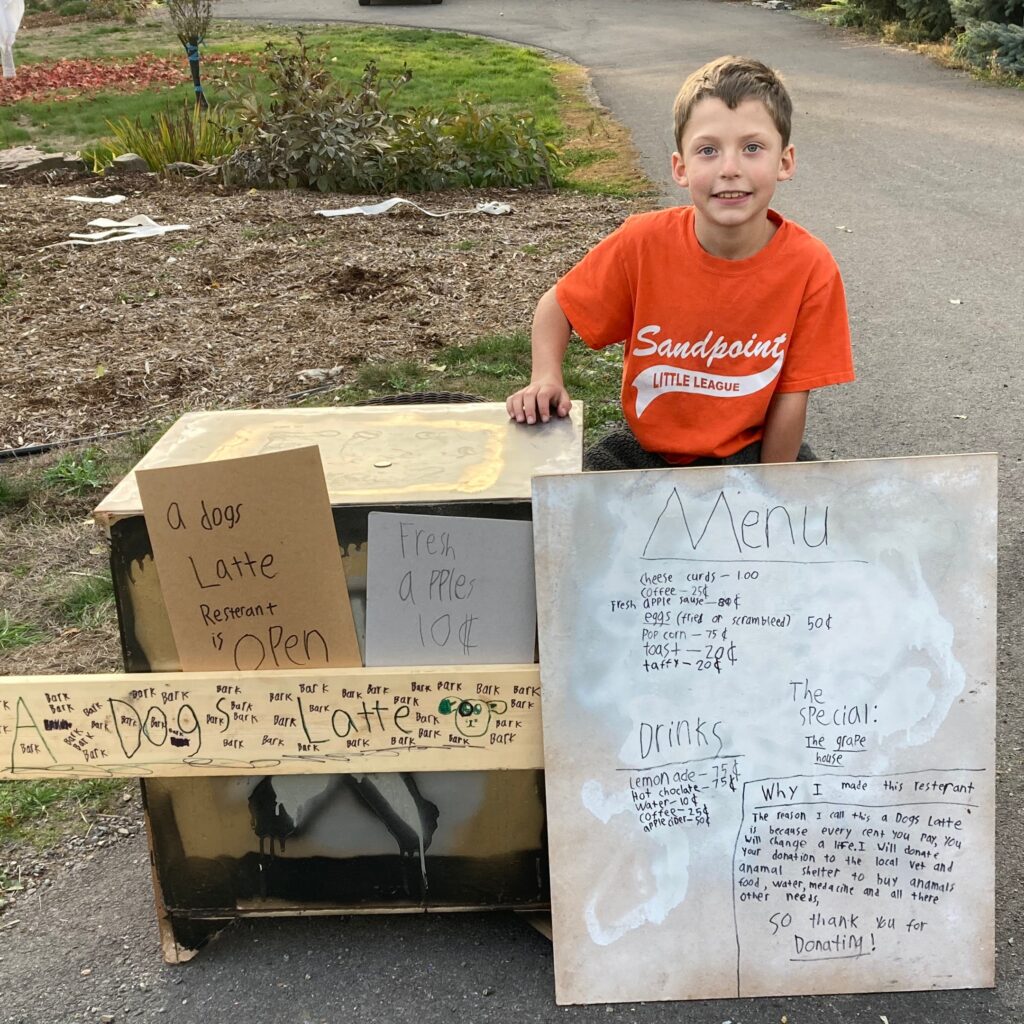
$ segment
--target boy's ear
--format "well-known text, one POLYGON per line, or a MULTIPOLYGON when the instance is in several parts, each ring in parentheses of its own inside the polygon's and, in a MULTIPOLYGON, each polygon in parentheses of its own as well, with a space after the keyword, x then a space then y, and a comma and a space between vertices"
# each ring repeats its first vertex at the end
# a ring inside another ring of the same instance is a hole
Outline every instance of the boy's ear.
POLYGON ((796 163, 795 148, 791 143, 783 149, 780 161, 780 166, 777 180, 781 181, 789 180, 795 175, 796 163))
POLYGON ((677 151, 672 153, 671 162, 671 168, 672 176, 677 184, 684 188, 688 188, 688 179, 686 173, 685 164, 681 155, 677 151))

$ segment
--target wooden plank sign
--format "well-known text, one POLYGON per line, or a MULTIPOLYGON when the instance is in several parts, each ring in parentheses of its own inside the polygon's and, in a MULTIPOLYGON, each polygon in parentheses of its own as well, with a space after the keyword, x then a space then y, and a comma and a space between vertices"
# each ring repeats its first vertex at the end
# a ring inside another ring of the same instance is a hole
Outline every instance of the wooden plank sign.
POLYGON ((543 767, 537 666, 467 666, 441 672, 437 668, 292 670, 236 673, 149 673, 0 678, 0 778, 219 775, 478 770, 543 767))
POLYGON ((557 998, 562 1003, 810 994, 992 986, 994 982, 994 809, 996 456, 944 457, 535 477, 534 510, 557 998), (580 543, 579 523, 603 543, 580 543))
POLYGON ((362 664, 318 447, 311 446, 245 458, 138 471, 136 475, 165 604, 183 670, 251 670, 353 666, 362 664))
POLYGON ((535 659, 536 628, 532 528, 531 522, 464 517, 416 515, 370 512, 368 519, 366 665, 532 663, 535 659))

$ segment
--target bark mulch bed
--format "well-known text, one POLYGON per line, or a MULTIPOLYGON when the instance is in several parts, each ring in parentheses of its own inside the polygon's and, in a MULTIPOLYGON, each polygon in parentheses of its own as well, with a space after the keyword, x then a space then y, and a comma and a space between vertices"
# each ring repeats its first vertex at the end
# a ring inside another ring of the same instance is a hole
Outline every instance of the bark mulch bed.
POLYGON ((327 368, 340 386, 363 364, 429 357, 438 347, 528 329, 535 300, 559 275, 643 201, 529 190, 428 194, 409 197, 432 211, 472 209, 478 202, 495 200, 512 205, 510 216, 467 215, 435 220, 405 206, 378 217, 321 218, 313 211, 379 201, 380 197, 233 191, 192 179, 164 180, 149 174, 53 183, 16 183, 0 188, 0 437, 0 449, 131 429, 196 408, 253 408, 285 405, 309 385, 303 371, 327 368), (80 231, 96 216, 122 220, 143 213, 163 224, 188 224, 188 230, 142 240, 78 248, 46 248, 80 231), (102 195, 117 191, 130 197, 119 206, 88 206, 63 200, 71 194, 102 195))

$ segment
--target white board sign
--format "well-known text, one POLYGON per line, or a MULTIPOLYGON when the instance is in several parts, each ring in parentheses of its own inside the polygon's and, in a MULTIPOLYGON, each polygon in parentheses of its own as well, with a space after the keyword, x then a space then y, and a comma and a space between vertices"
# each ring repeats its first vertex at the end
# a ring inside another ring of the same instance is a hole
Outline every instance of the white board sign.
POLYGON ((557 995, 559 1003, 601 1002, 981 987, 994 984, 994 796, 996 456, 950 457, 535 477, 534 502, 544 735, 557 995))
POLYGON ((368 517, 366 627, 365 658, 367 666, 492 664, 534 663, 536 632, 532 528, 530 522, 463 517, 370 513, 368 517))

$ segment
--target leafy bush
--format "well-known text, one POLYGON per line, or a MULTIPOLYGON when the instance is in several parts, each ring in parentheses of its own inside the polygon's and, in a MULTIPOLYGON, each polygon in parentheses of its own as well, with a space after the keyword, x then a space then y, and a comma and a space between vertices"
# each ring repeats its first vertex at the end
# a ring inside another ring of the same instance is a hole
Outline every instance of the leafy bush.
POLYGON ((885 30, 889 38, 896 36, 902 41, 926 39, 939 40, 958 30, 953 46, 954 54, 976 66, 1024 77, 1024 0, 832 0, 818 9, 836 23, 879 31, 885 30))
POLYGON ((90 20, 119 20, 126 24, 135 24, 141 11, 145 10, 148 5, 148 0, 90 0, 87 13, 90 20))
POLYGON ((390 82, 382 83, 377 65, 368 63, 357 86, 342 89, 327 67, 323 52, 310 49, 300 34, 295 51, 268 44, 268 71, 272 87, 268 105, 253 92, 238 102, 239 147, 225 163, 225 179, 231 182, 262 187, 301 187, 353 193, 436 190, 458 187, 552 185, 552 172, 559 159, 556 148, 543 140, 532 118, 482 112, 464 99, 454 111, 440 113, 423 110, 395 111, 395 97, 413 73, 407 69, 390 82))
POLYGON ((180 110, 160 112, 146 124, 138 117, 133 120, 123 118, 115 123, 107 122, 113 137, 82 154, 97 168, 111 164, 114 157, 125 153, 134 152, 145 159, 153 171, 162 170, 167 164, 180 161, 192 163, 215 163, 231 153, 236 144, 224 114, 215 108, 204 111, 187 101, 180 110))
POLYGON ((896 35, 901 42, 941 39, 954 24, 948 0, 833 0, 817 9, 837 25, 861 28, 886 34, 889 39, 896 35))
POLYGON ((820 12, 827 15, 834 23, 844 27, 863 28, 874 31, 880 31, 885 24, 901 19, 902 13, 898 0, 834 0, 818 8, 820 12))

